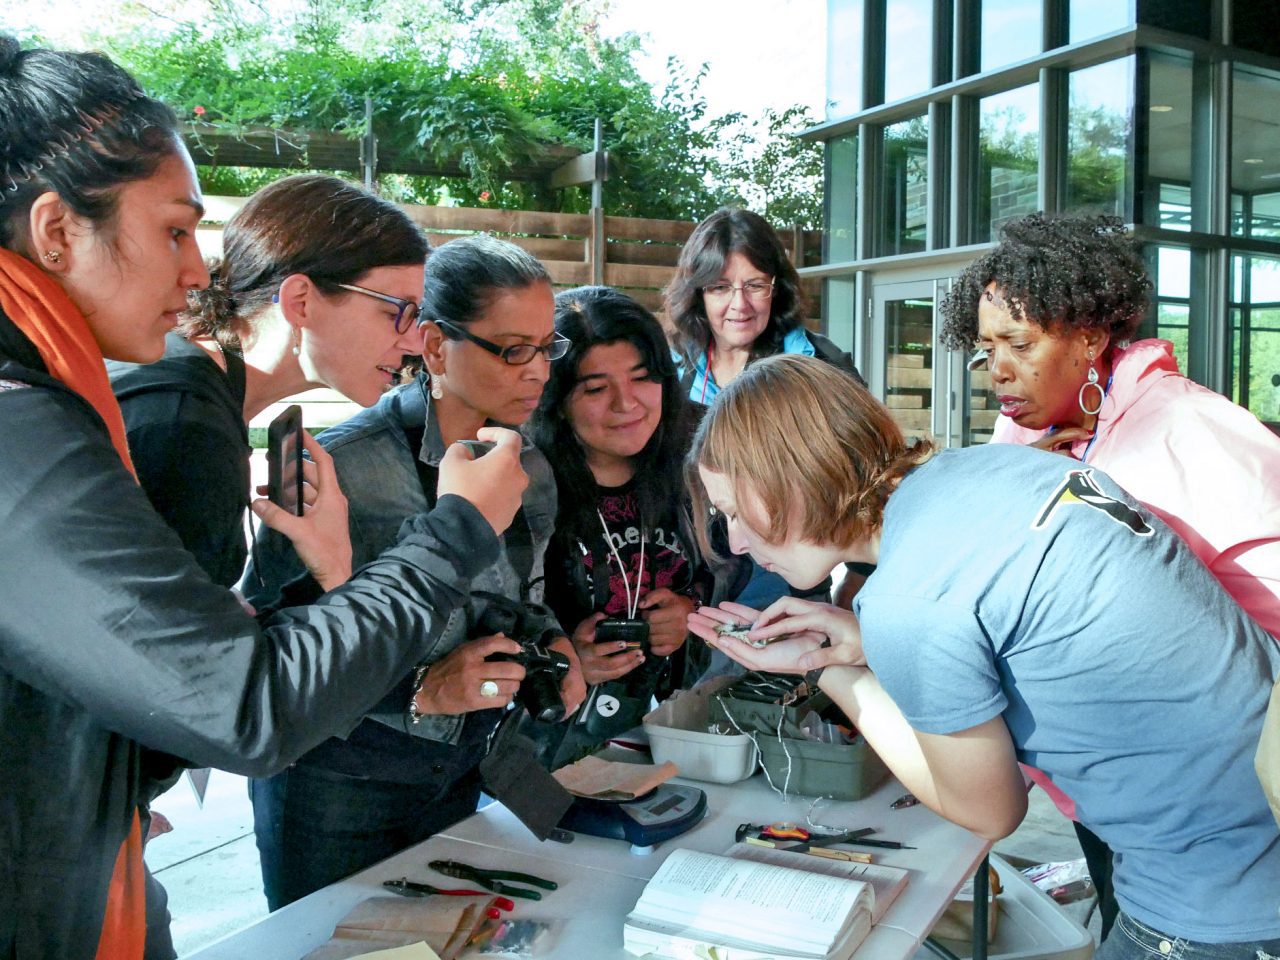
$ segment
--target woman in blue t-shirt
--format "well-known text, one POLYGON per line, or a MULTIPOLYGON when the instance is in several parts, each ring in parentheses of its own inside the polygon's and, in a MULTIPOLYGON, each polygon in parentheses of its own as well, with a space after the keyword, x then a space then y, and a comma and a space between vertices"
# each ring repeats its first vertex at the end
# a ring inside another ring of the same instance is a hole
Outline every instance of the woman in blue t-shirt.
POLYGON ((882 404, 820 362, 781 356, 752 365, 712 406, 692 445, 700 479, 694 499, 726 514, 730 546, 799 587, 812 586, 840 561, 877 563, 850 611, 786 597, 760 612, 734 603, 691 615, 691 630, 751 669, 822 673, 813 679, 838 703, 907 788, 937 813, 990 839, 1013 832, 1026 811, 1026 791, 1018 760, 1044 769, 1076 801, 1078 818, 1116 851, 1114 884, 1121 915, 1098 955, 1106 960, 1143 956, 1250 958, 1280 952, 1280 836, 1252 767, 1271 687, 1280 671, 1280 649, 1219 585, 1180 539, 1095 468, 1027 447, 1000 445, 934 452, 928 442, 907 443, 882 404), (715 633, 716 623, 752 621, 751 640, 780 640, 761 649, 715 633))
POLYGON ((559 503, 555 532, 547 553, 547 602, 573 639, 590 691, 576 722, 571 724, 555 756, 555 765, 575 759, 609 737, 638 724, 656 692, 660 696, 681 684, 686 676, 686 618, 708 589, 690 534, 687 500, 679 468, 691 435, 690 405, 682 397, 661 327, 651 313, 627 295, 605 286, 565 290, 556 295, 555 328, 572 346, 554 366, 529 430, 555 472, 559 503))

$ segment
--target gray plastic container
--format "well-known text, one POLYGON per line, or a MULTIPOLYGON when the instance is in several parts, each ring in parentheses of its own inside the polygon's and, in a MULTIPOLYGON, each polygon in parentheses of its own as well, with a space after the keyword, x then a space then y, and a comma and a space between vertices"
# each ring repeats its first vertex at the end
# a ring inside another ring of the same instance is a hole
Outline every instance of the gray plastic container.
POLYGON ((819 690, 802 700, 784 707, 779 704, 737 698, 732 695, 734 683, 711 699, 711 717, 713 721, 722 719, 727 714, 736 724, 730 722, 730 726, 735 730, 777 737, 779 733, 779 722, 781 718, 781 735, 785 737, 803 737, 801 725, 805 717, 812 712, 821 712, 831 705, 831 700, 826 694, 819 690))
POLYGON ((830 744, 804 739, 782 738, 761 735, 757 737, 761 761, 776 787, 781 788, 787 776, 787 752, 791 758, 791 770, 787 790, 801 795, 849 800, 860 799, 874 791, 888 776, 888 769, 860 734, 853 744, 830 744))

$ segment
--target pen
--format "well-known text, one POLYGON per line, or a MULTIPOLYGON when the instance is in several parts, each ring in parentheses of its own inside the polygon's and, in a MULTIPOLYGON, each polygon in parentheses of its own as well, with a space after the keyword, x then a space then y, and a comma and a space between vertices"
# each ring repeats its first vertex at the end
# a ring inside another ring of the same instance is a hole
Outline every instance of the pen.
POLYGON ((916 849, 916 848, 897 841, 866 838, 859 838, 846 841, 849 845, 855 845, 891 849, 916 849))

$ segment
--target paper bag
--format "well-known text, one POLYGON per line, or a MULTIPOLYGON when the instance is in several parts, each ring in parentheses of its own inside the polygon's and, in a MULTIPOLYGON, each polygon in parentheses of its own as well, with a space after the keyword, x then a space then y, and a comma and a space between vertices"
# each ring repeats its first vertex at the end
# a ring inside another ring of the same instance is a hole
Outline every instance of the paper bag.
MULTIPOLYGON (((974 898, 971 881, 969 886, 964 890, 948 905, 930 933, 930 936, 972 943, 974 928, 974 898)), ((987 922, 987 943, 991 943, 996 935, 999 911, 998 904, 998 896, 1002 890, 997 871, 989 866, 989 884, 987 922)))
POLYGON ((485 917, 485 910, 490 901, 478 898, 468 901, 440 897, 406 898, 392 896, 370 898, 363 901, 338 923, 330 941, 308 954, 303 960, 344 960, 382 948, 425 942, 444 960, 453 960, 485 917))

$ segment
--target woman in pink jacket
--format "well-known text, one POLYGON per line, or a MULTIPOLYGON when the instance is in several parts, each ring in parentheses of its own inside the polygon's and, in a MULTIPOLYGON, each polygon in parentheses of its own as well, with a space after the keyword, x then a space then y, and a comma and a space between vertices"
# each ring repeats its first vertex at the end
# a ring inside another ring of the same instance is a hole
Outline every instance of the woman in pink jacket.
MULTIPOLYGON (((1273 636, 1280 636, 1280 440, 1246 410, 1180 374, 1169 342, 1152 339, 1128 343, 1145 314, 1150 283, 1139 248, 1115 217, 1051 218, 1035 214, 1005 224, 1000 244, 965 270, 942 305, 944 344, 954 349, 979 348, 971 367, 986 366, 1001 407, 993 441, 1029 444, 1064 454, 1102 469, 1181 536, 1236 601, 1273 636)), ((1076 828, 1098 890, 1105 940, 1116 910, 1110 887, 1110 852, 1102 841, 1077 823, 1076 828)), ((1075 805, 1038 771, 1027 770, 1069 817, 1075 805)))

